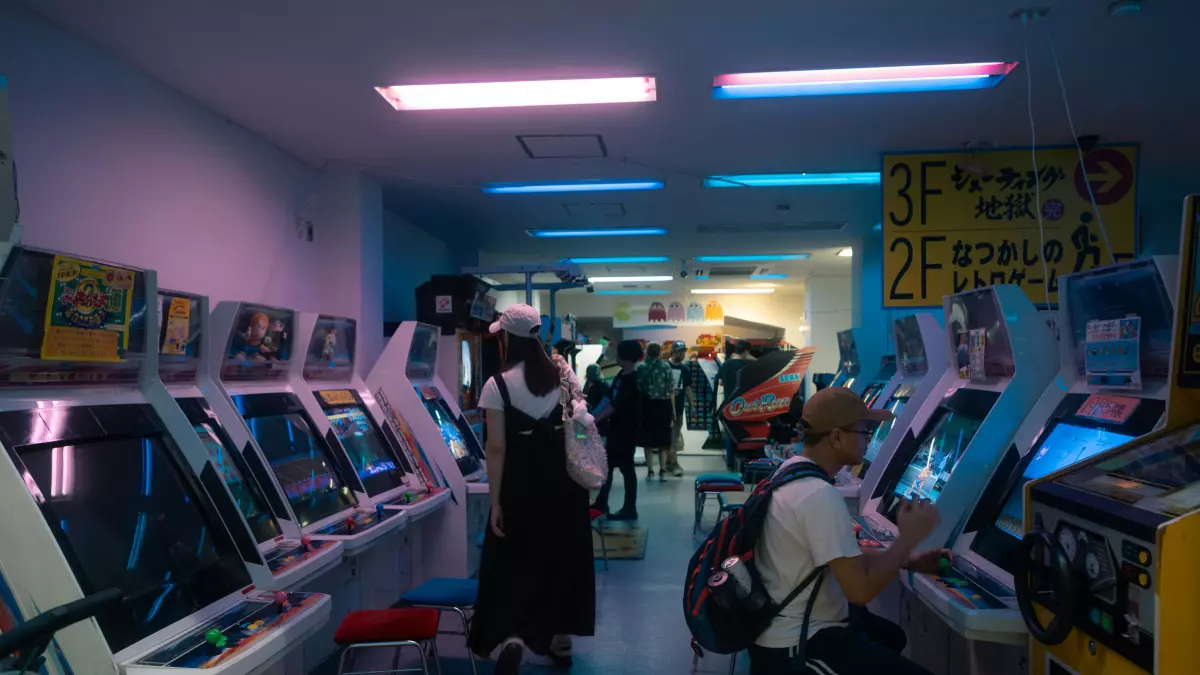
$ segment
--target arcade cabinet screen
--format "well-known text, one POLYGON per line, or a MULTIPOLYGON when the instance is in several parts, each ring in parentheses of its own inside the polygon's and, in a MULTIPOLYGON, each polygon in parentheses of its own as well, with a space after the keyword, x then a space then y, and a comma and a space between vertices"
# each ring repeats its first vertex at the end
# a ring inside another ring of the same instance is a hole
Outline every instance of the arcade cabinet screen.
POLYGON ((373 496, 403 486, 403 471, 398 468, 395 456, 390 452, 380 431, 367 416, 363 409, 357 406, 344 406, 324 410, 332 428, 344 448, 368 495, 373 496))
POLYGON ((894 424, 907 402, 909 398, 891 398, 886 408, 892 413, 894 417, 877 425, 864 458, 864 469, 874 461, 894 424))
POLYGON ((275 520, 270 513, 266 500, 257 483, 252 478, 248 478, 249 472, 241 464, 242 460, 240 456, 227 449, 226 445, 220 440, 221 436, 211 423, 194 424, 195 430, 233 497, 241 513, 249 525, 256 539, 260 543, 273 539, 281 533, 275 520))
POLYGON ((437 358, 438 336, 437 329, 427 326, 415 326, 406 364, 406 376, 411 380, 427 380, 433 377, 437 358))
POLYGON ((301 528, 355 506, 354 498, 339 476, 326 444, 312 430, 307 420, 299 413, 247 418, 250 429, 292 507, 301 528))
POLYGON ((1200 423, 1131 448, 1115 456, 1072 472, 1059 480, 1081 489, 1150 511, 1166 515, 1178 515, 1200 507, 1200 432, 1200 423))
POLYGON ((427 410, 438 426, 444 441, 450 449, 463 476, 471 475, 480 469, 478 458, 472 453, 467 440, 439 399, 426 399, 418 390, 418 395, 422 400, 427 410))
POLYGON ((862 396, 863 400, 869 408, 873 406, 879 396, 885 385, 885 383, 873 383, 867 387, 862 396))
POLYGON ((936 425, 920 444, 914 456, 907 466, 894 490, 894 496, 910 499, 917 498, 927 499, 935 503, 983 421, 982 417, 976 418, 961 412, 943 409, 941 416, 936 425))
MULTIPOLYGON (((1151 259, 1127 266, 1121 274, 1098 274, 1085 276, 1068 284, 1071 324, 1070 328, 1076 345, 1084 345, 1086 341, 1086 326, 1089 319, 1116 319, 1134 315, 1141 317, 1140 364, 1143 378, 1165 379, 1168 375, 1170 358, 1173 347, 1173 330, 1174 310, 1156 265, 1151 259)), ((1079 374, 1084 375, 1084 348, 1074 349, 1079 374)))
POLYGON ((98 440, 66 446, 26 446, 15 449, 18 469, 23 469, 48 524, 53 531, 85 594, 115 587, 121 589, 125 599, 121 606, 98 615, 98 623, 114 653, 252 583, 229 535, 204 493, 191 480, 184 478, 159 437, 98 440))
POLYGON ((853 379, 846 370, 839 369, 835 377, 829 387, 848 387, 852 384, 853 379))

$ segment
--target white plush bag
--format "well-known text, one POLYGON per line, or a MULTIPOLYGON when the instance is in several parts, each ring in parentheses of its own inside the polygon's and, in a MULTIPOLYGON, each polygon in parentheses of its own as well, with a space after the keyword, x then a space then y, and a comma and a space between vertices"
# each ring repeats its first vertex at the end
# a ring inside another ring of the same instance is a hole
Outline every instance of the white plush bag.
POLYGON ((573 376, 569 365, 563 357, 556 355, 552 357, 560 372, 561 397, 566 454, 566 466, 568 474, 576 483, 589 490, 600 489, 607 480, 608 468, 607 456, 593 417, 588 411, 577 381, 573 376))

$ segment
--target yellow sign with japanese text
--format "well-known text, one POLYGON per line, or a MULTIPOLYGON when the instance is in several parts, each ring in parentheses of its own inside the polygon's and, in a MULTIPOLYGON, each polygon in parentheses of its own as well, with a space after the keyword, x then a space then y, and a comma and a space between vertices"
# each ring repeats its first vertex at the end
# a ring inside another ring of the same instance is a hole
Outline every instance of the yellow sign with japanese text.
POLYGON ((944 295, 1001 283, 1020 285, 1035 304, 1056 303, 1059 276, 1136 257, 1137 238, 1138 146, 1101 146, 1086 153, 1082 165, 1075 147, 1038 148, 1036 172, 1029 149, 884 155, 882 176, 883 290, 884 307, 940 306, 944 295))

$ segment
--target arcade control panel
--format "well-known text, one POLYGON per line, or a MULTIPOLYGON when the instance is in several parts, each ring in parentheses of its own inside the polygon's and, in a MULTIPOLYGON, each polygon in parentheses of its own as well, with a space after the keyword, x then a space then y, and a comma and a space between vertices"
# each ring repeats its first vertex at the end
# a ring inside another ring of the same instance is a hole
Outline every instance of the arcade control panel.
POLYGON ((444 488, 436 488, 426 492, 421 492, 407 491, 390 500, 381 503, 387 506, 401 507, 418 505, 435 497, 445 490, 444 488))
POLYGON ((878 526, 869 518, 865 516, 853 517, 855 534, 861 548, 871 548, 886 549, 895 538, 895 534, 885 528, 878 526))
POLYGON ((295 621, 307 610, 325 599, 325 595, 297 592, 261 592, 248 597, 220 615, 196 627, 174 640, 136 661, 131 665, 167 668, 213 669, 247 652, 257 642, 295 621))
POLYGON ((307 535, 298 540, 281 540, 277 547, 265 554, 265 561, 275 577, 309 560, 318 555, 325 549, 334 545, 333 540, 313 540, 307 535))
POLYGON ((312 536, 352 536, 377 526, 390 519, 402 516, 402 512, 385 509, 383 504, 379 504, 372 510, 358 509, 341 521, 335 522, 313 532, 312 536))
POLYGON ((1015 592, 967 562, 962 560, 959 564, 953 564, 948 560, 944 559, 939 562, 939 575, 927 575, 931 581, 948 595, 952 600, 970 610, 1006 610, 1015 608, 1015 592))

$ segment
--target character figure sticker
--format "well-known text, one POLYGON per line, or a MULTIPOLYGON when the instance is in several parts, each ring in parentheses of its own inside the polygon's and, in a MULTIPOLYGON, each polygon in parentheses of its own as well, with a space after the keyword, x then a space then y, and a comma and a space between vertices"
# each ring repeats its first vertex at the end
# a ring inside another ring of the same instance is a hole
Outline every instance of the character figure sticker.
POLYGON ((621 303, 616 306, 613 313, 614 328, 633 328, 665 325, 665 327, 690 324, 696 325, 717 326, 724 324, 725 313, 721 304, 715 300, 703 304, 692 302, 685 305, 681 300, 667 302, 655 301, 640 305, 621 303))
POLYGON ((1086 324, 1085 361, 1085 372, 1089 388, 1131 390, 1139 390, 1143 387, 1140 369, 1140 317, 1132 315, 1121 319, 1091 320, 1086 324))
POLYGON ((960 379, 985 379, 986 329, 979 328, 966 331, 958 331, 957 338, 956 358, 960 379))
POLYGON ((286 361, 290 355, 292 314, 285 310, 274 310, 266 307, 244 306, 239 315, 236 331, 230 343, 227 358, 236 361, 259 362, 268 361, 286 361))
POLYGON ((171 297, 167 307, 166 318, 166 326, 160 352, 165 355, 186 355, 190 331, 190 323, 191 303, 190 299, 182 297, 171 297))
POLYGON ((352 319, 321 315, 316 322, 308 347, 306 358, 306 365, 319 365, 325 367, 347 367, 353 365, 353 352, 355 344, 356 322, 352 319))
POLYGON ((128 347, 130 321, 135 272, 127 269, 61 256, 54 256, 41 352, 42 359, 102 362, 117 362, 122 360, 128 347))

